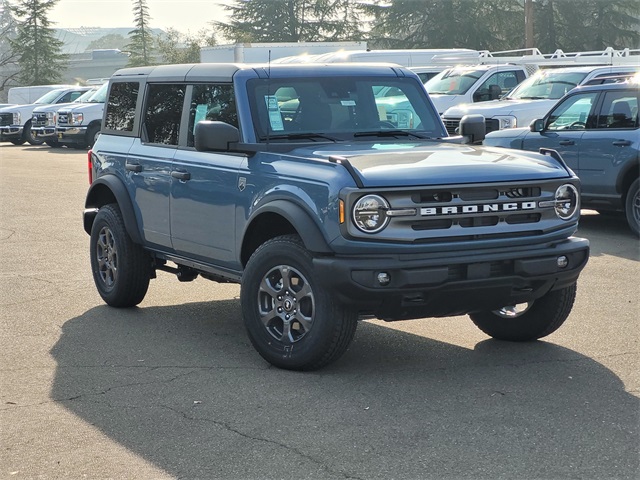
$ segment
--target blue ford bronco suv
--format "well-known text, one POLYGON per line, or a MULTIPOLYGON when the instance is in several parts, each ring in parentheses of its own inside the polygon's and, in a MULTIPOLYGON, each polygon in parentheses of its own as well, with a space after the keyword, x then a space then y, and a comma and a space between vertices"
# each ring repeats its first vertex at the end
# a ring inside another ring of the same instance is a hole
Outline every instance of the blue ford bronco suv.
POLYGON ((459 137, 449 137, 418 76, 406 68, 380 64, 275 65, 197 64, 120 69, 110 80, 101 133, 89 155, 90 186, 84 209, 84 228, 90 236, 91 267, 97 290, 108 305, 127 308, 141 303, 157 270, 174 273, 181 282, 201 278, 240 284, 242 316, 251 342, 262 357, 277 367, 296 370, 315 370, 337 359, 348 349, 359 319, 373 316, 387 321, 468 314, 480 329, 494 338, 515 341, 533 340, 551 334, 566 320, 574 303, 577 279, 589 256, 588 240, 573 237, 579 221, 579 180, 554 151, 528 152, 476 146, 484 137, 484 118, 471 116, 461 122, 459 137), (397 96, 380 95, 394 88, 397 96))

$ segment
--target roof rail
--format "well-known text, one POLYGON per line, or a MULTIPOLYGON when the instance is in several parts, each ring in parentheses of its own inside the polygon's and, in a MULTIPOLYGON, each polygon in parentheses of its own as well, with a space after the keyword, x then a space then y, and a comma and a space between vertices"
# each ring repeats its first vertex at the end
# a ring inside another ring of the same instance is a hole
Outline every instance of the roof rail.
POLYGON ((543 54, 538 48, 531 48, 491 52, 487 50, 479 51, 477 55, 438 55, 432 58, 432 62, 438 64, 501 64, 505 63, 526 64, 535 64, 541 67, 548 66, 579 66, 602 65, 637 65, 640 69, 640 49, 632 49, 626 48, 618 50, 609 47, 603 50, 597 51, 565 52, 559 49, 550 54, 543 54))

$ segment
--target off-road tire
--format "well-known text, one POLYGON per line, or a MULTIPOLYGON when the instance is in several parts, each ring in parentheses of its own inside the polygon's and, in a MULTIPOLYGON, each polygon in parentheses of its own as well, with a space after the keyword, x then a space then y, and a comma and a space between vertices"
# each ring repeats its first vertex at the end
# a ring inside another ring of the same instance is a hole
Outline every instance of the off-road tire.
POLYGON ((507 318, 496 311, 489 311, 474 313, 469 315, 475 325, 488 335, 496 339, 511 341, 532 341, 546 336, 554 332, 564 323, 572 309, 576 294, 576 283, 568 287, 550 292, 533 302, 525 312, 511 318, 507 318))
POLYGON ((627 221, 630 228, 636 236, 640 236, 640 179, 636 179, 631 185, 627 193, 625 204, 625 212, 627 221))
POLYGON ((273 238, 259 247, 252 255, 245 270, 241 287, 241 303, 244 322, 250 339, 258 353, 271 364, 284 369, 295 370, 312 370, 320 368, 338 359, 347 349, 354 336, 357 324, 356 312, 339 303, 320 285, 312 265, 312 256, 296 234, 273 238))
POLYGON ((101 207, 93 222, 90 240, 90 257, 93 276, 98 292, 107 304, 114 307, 131 307, 140 303, 144 298, 148 288, 151 276, 151 260, 140 245, 133 243, 126 230, 120 208, 115 204, 109 204, 101 207))

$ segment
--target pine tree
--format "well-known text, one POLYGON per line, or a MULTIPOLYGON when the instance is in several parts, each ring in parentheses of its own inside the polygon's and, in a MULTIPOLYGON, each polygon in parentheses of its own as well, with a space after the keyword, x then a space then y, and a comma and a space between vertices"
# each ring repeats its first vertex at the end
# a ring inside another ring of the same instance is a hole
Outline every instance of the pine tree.
POLYGON ((50 27, 51 23, 48 19, 48 11, 55 6, 58 0, 21 0, 16 4, 9 7, 11 12, 16 18, 17 33, 14 39, 9 39, 12 51, 18 58, 18 63, 20 71, 18 78, 22 85, 54 84, 59 82, 67 67, 67 56, 62 53, 63 42, 56 38, 54 30, 50 27))
POLYGON ((10 10, 10 6, 8 0, 0 0, 0 91, 4 90, 5 86, 12 82, 19 74, 18 61, 18 57, 17 53, 13 51, 10 40, 15 38, 17 34, 17 29, 16 22, 10 10))
POLYGON ((360 32, 359 5, 353 0, 237 0, 225 7, 232 21, 213 23, 227 38, 236 42, 286 42, 359 40, 363 37, 360 32))
POLYGON ((154 41, 149 24, 151 17, 150 17, 146 0, 133 0, 134 5, 133 10, 136 28, 129 32, 130 43, 126 46, 130 53, 128 66, 143 66, 152 64, 153 52, 153 45, 154 41))

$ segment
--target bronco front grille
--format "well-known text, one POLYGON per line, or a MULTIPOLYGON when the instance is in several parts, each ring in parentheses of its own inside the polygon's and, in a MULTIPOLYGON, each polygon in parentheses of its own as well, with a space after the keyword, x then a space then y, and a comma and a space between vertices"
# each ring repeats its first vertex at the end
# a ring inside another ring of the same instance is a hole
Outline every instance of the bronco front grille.
MULTIPOLYGON (((419 244, 426 243, 459 242, 482 239, 515 238, 526 236, 538 236, 548 231, 564 227, 568 223, 558 218, 553 207, 557 187, 567 179, 557 179, 540 183, 526 182, 519 184, 487 184, 483 186, 466 185, 385 190, 377 190, 376 194, 383 196, 389 204, 390 218, 387 228, 375 234, 366 234, 349 225, 348 229, 351 236, 372 241, 397 241, 419 244)), ((349 195, 349 206, 365 193, 360 190, 349 195)))

